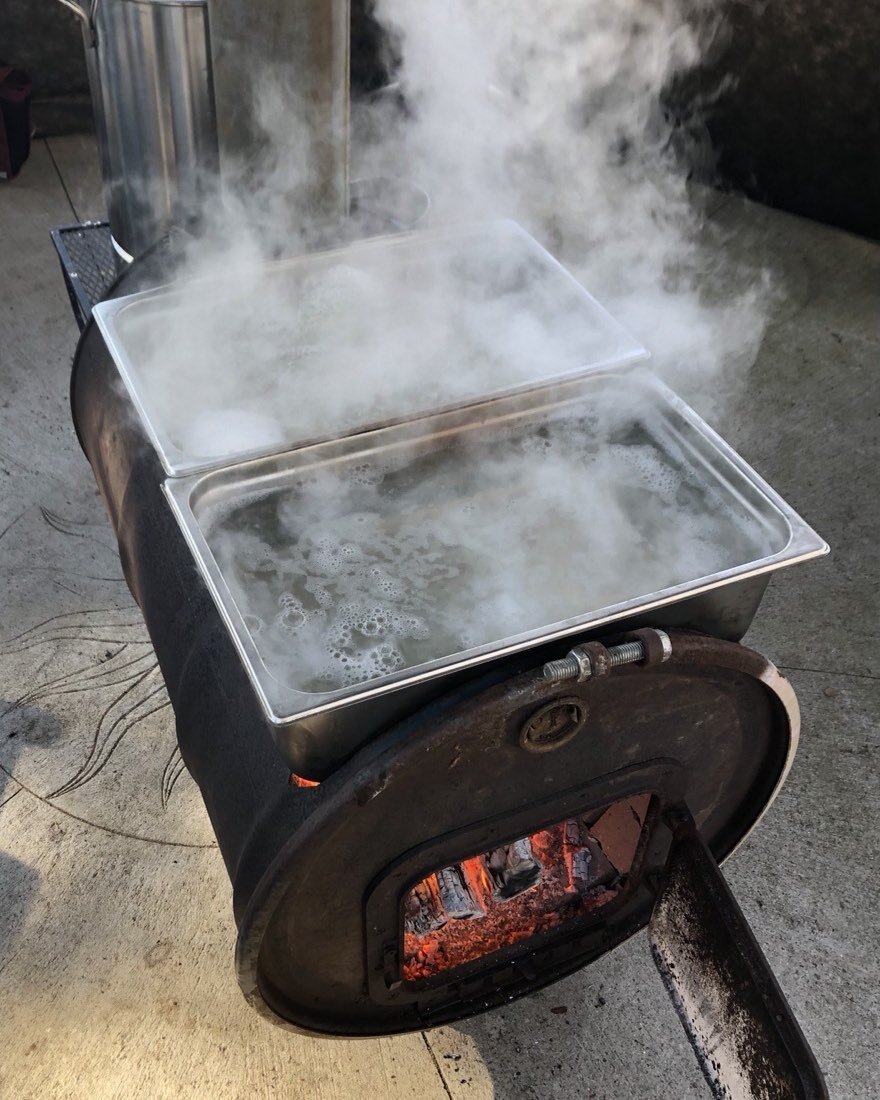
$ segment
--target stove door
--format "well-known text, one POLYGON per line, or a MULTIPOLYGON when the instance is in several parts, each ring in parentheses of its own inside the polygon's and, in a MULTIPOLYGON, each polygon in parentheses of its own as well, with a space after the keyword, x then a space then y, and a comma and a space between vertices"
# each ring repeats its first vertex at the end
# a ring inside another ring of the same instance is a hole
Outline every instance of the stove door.
POLYGON ((723 860, 754 826, 779 789, 793 756, 798 732, 798 708, 789 684, 764 657, 740 645, 694 634, 672 633, 670 659, 618 667, 584 682, 549 683, 541 671, 509 665, 458 688, 382 735, 317 788, 291 788, 290 798, 311 806, 255 887, 247 866, 268 865, 263 852, 244 852, 235 877, 240 929, 237 960, 242 990, 255 1005, 304 1031, 350 1035, 388 1034, 443 1024, 504 1003, 558 979, 599 957, 649 923, 674 839, 668 813, 685 803, 714 859, 723 860), (632 834, 608 828, 614 817, 633 824, 632 834))

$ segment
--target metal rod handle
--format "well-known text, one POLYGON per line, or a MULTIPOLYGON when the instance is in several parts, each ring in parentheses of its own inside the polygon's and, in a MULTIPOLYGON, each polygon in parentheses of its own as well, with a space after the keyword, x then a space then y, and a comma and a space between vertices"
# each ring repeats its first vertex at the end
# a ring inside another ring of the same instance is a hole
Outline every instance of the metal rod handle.
POLYGON ((59 2, 70 10, 86 25, 91 27, 91 14, 84 7, 75 0, 59 0, 59 2))
POLYGON ((88 28, 93 45, 95 44, 96 38, 96 25, 95 20, 98 8, 99 0, 91 0, 88 9, 76 0, 59 0, 59 2, 73 12, 83 23, 86 28, 88 28))
POLYGON ((683 805, 668 813, 667 821, 674 834, 666 868, 648 927, 653 957, 716 1100, 770 1100, 829 1100, 820 1068, 755 937, 687 809, 683 805))

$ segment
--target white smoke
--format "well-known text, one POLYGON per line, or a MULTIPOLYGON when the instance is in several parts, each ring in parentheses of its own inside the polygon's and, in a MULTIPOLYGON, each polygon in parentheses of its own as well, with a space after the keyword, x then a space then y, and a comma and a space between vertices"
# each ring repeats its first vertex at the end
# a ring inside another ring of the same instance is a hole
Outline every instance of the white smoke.
POLYGON ((699 389, 705 401, 725 366, 740 376, 754 358, 764 326, 765 274, 718 262, 722 243, 693 199, 679 155, 691 153, 664 105, 665 91, 699 62, 722 29, 720 5, 709 0, 451 0, 426 5, 415 0, 376 0, 376 15, 394 35, 402 59, 398 76, 410 113, 403 119, 382 103, 362 111, 361 126, 370 137, 364 149, 357 149, 357 172, 394 172, 416 179, 429 193, 440 221, 503 215, 517 219, 546 244, 654 354, 656 368, 679 384, 699 389), (710 285, 723 278, 723 295, 711 296, 710 285))

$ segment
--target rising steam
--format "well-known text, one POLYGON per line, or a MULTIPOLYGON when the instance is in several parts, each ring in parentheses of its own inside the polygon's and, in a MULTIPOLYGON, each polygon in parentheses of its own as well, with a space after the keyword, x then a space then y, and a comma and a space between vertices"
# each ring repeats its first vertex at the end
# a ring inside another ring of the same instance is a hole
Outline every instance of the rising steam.
MULTIPOLYGON (((513 218, 553 251, 653 353, 660 372, 706 406, 725 369, 751 362, 763 330, 763 275, 722 267, 673 149, 674 124, 663 107, 664 88, 698 61, 719 28, 713 7, 667 0, 376 0, 374 14, 385 34, 394 87, 376 91, 354 109, 353 176, 411 180, 429 193, 433 228, 513 218)), ((200 517, 240 611, 274 676, 315 691, 336 688, 589 611, 606 602, 640 595, 750 559, 766 548, 747 517, 706 518, 707 498, 692 491, 692 472, 663 472, 644 432, 622 440, 594 419, 586 442, 568 422, 536 448, 521 439, 442 456, 410 485, 397 456, 297 483, 295 488, 200 517), (537 536, 553 526, 565 537, 543 542, 537 536)), ((372 265, 354 249, 303 280, 278 280, 262 266, 267 255, 290 254, 313 243, 310 212, 290 205, 309 167, 295 156, 304 121, 301 107, 266 73, 257 83, 260 119, 271 151, 258 190, 227 193, 220 217, 193 249, 173 305, 129 333, 149 406, 183 455, 198 460, 280 450, 304 439, 345 434, 371 421, 407 416, 556 373, 576 347, 584 366, 593 361, 579 342, 577 312, 560 299, 535 322, 529 308, 540 288, 507 259, 436 263, 426 243, 421 263, 372 265)), ((344 242, 359 230, 355 222, 324 231, 322 243, 344 242)))

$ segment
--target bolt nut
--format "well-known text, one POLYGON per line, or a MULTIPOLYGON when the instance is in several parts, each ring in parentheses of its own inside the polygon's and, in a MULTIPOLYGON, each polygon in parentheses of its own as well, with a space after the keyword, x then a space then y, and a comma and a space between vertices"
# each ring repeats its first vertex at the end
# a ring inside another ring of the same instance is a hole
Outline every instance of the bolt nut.
POLYGON ((593 641, 577 647, 572 652, 581 652, 589 663, 590 671, 590 677, 594 678, 608 675, 613 665, 611 651, 599 642, 593 641))
POLYGON ((626 635, 628 639, 641 642, 644 649, 644 656, 640 663, 649 666, 664 663, 669 660, 672 655, 672 645, 670 637, 665 631, 654 628, 643 628, 626 635))
POLYGON ((577 677, 577 682, 582 682, 592 677, 595 673, 593 662, 590 654, 585 647, 578 646, 570 651, 570 655, 577 663, 579 670, 577 677))

